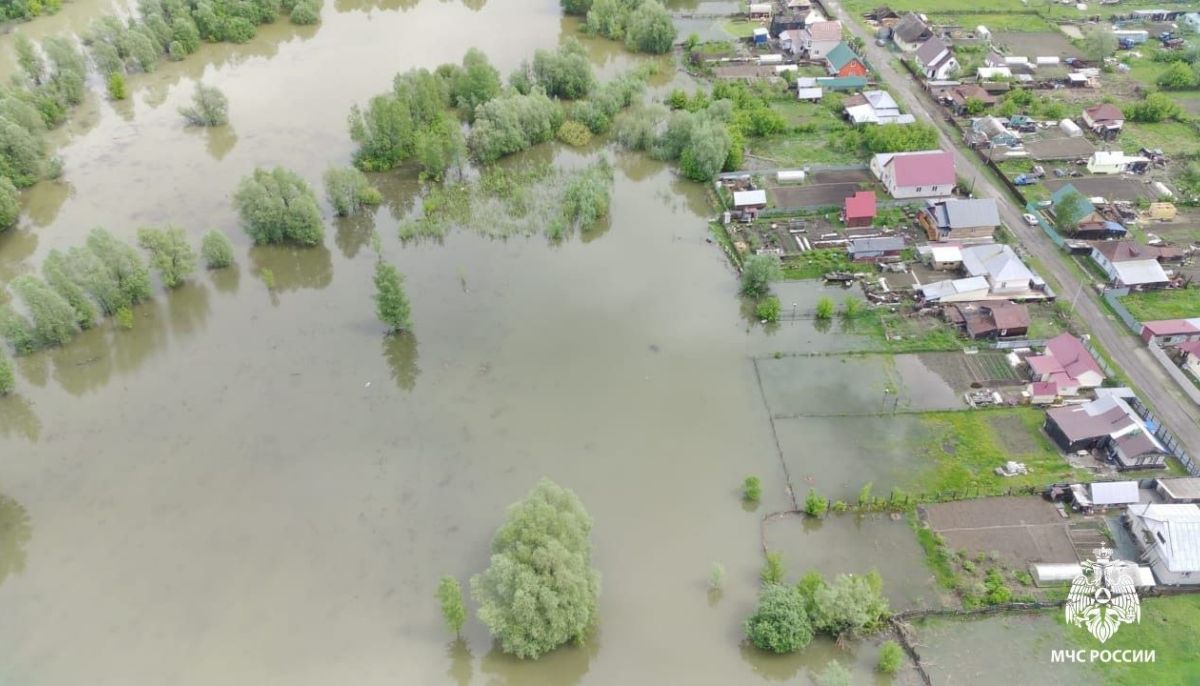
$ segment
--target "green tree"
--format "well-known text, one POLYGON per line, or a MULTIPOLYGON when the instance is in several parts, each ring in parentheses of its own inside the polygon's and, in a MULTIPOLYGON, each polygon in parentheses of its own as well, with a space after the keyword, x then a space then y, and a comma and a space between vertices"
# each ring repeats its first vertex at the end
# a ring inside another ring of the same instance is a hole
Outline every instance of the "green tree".
POLYGON ((291 23, 298 25, 313 25, 319 23, 321 5, 320 0, 299 0, 295 5, 291 11, 289 16, 291 23))
POLYGON ((973 116, 981 114, 987 109, 987 104, 982 99, 972 96, 967 98, 964 104, 967 113, 973 116))
POLYGON ((602 36, 614 40, 623 40, 625 33, 625 26, 632 7, 636 6, 636 0, 593 0, 587 13, 585 27, 589 33, 602 36))
POLYGON ((832 299, 828 297, 822 297, 817 301, 815 315, 817 320, 827 321, 832 319, 835 309, 835 305, 832 299))
POLYGON ((839 575, 831 582, 814 590, 811 600, 811 615, 814 627, 833 636, 856 635, 878 626, 890 613, 887 601, 882 592, 882 581, 877 572, 872 572, 866 575, 839 575))
POLYGON ((221 269, 231 266, 234 262, 233 246, 228 237, 221 231, 214 229, 206 233, 202 239, 201 248, 201 254, 208 269, 221 269))
POLYGON ((824 497, 817 493, 815 489, 810 489, 805 499, 804 510, 806 514, 812 517, 819 517, 823 515, 828 508, 828 500, 824 497))
POLYGON ((525 150, 534 145, 551 140, 563 122, 562 108, 541 91, 535 91, 527 95, 513 94, 501 96, 479 106, 468 140, 468 147, 473 157, 479 162, 490 163, 504 156, 525 150))
POLYGON ((0 396, 4 396, 12 393, 15 389, 15 380, 12 365, 6 353, 0 349, 0 396))
POLYGON ((843 303, 843 307, 842 314, 845 319, 852 320, 859 318, 863 313, 864 309, 864 305, 862 301, 856 297, 850 296, 843 303))
POLYGON ((578 16, 585 16, 592 5, 592 0, 559 0, 562 8, 566 14, 578 16))
POLYGON ((892 675, 896 673, 902 665, 904 657, 903 651, 899 644, 891 640, 883 642, 880 649, 877 666, 878 671, 884 674, 892 675))
POLYGON ((265 244, 290 242, 311 246, 322 242, 324 234, 321 215, 314 192, 299 175, 278 166, 274 170, 256 169, 251 176, 243 178, 234 196, 234 202, 239 212, 243 227, 256 244, 265 244))
POLYGON ((228 123, 228 102, 226 97, 216 86, 210 86, 197 82, 191 105, 179 109, 179 113, 187 120, 190 125, 206 127, 220 126, 228 123))
POLYGON ((337 216, 351 216, 359 213, 364 207, 378 205, 382 200, 382 194, 373 186, 362 172, 352 167, 339 168, 331 167, 323 175, 327 197, 337 216))
POLYGON ((0 233, 16 225, 20 214, 19 195, 16 187, 7 177, 0 177, 0 233))
POLYGON ((589 539, 592 521, 574 493, 544 478, 524 500, 509 508, 506 521, 492 541, 492 557, 488 569, 471 580, 472 595, 480 605, 478 615, 506 652, 521 658, 536 658, 570 641, 581 642, 595 621, 599 588, 599 574, 591 566, 591 545, 589 539))
POLYGON ((162 229, 143 227, 138 230, 137 236, 138 244, 150 254, 150 263, 159 273, 164 286, 168 288, 177 288, 196 270, 196 253, 188 242, 186 234, 180 227, 169 227, 162 229))
POLYGON ((868 151, 872 153, 905 152, 934 149, 938 147, 937 131, 933 126, 922 122, 910 124, 887 124, 867 127, 863 132, 863 138, 868 151))
POLYGON ((770 283, 783 277, 779 258, 771 255, 760 254, 748 257, 743 264, 743 269, 741 277, 741 294, 750 298, 761 298, 769 292, 770 283))
POLYGON ((407 331, 411 329, 410 312, 410 305, 403 287, 403 277, 396 268, 380 259, 376 264, 374 279, 376 289, 375 298, 377 315, 382 322, 388 326, 391 332, 407 331))
POLYGON ((743 484, 743 499, 749 502, 756 503, 761 499, 761 480, 756 476, 751 475, 745 478, 743 484))
POLYGON ((605 159, 597 163, 584 172, 576 175, 568 182, 563 195, 563 216, 570 226, 582 229, 591 225, 608 214, 613 181, 612 170, 605 159))
POLYGON ((709 580, 709 590, 716 592, 724 591, 726 573, 724 566, 717 562, 713 562, 710 569, 709 580))
POLYGON ((458 581, 454 577, 448 575, 441 577, 435 596, 439 601, 442 614, 446 627, 458 637, 465 622, 466 614, 462 590, 458 581))
POLYGON ((22 302, 29 314, 30 324, 28 328, 33 347, 61 345, 71 340, 78 331, 78 323, 75 311, 65 299, 39 278, 25 275, 12 280, 11 289, 22 302))
POLYGON ((583 98, 591 91, 595 84, 595 78, 585 48, 574 37, 568 37, 557 51, 536 50, 532 64, 532 72, 534 79, 545 91, 548 96, 572 100, 583 98))
POLYGON ((1151 123, 1155 123, 1174 118, 1178 118, 1183 112, 1182 107, 1168 96, 1159 92, 1149 94, 1142 100, 1126 107, 1124 113, 1131 121, 1151 123))
POLYGON ((456 72, 451 87, 451 96, 456 107, 464 113, 470 122, 474 119, 476 106, 491 100, 500 94, 502 86, 499 72, 492 66, 484 53, 472 47, 463 58, 462 69, 456 72))
MULTIPOLYGON (((40 120, 33 126, 20 124, 7 116, 0 116, 0 177, 6 177, 18 188, 28 187, 40 179, 45 173, 44 151, 45 145, 40 120)), ((3 103, 11 109, 19 108, 23 105, 14 103, 3 103)))
MULTIPOLYGON (((104 290, 111 288, 116 291, 111 303, 112 309, 105 308, 107 314, 112 314, 122 307, 130 307, 150 297, 152 290, 149 270, 136 250, 129 245, 117 239, 104 229, 96 228, 89 233, 86 243, 88 251, 95 255, 108 274, 107 285, 104 290)), ((105 301, 94 293, 103 306, 105 301)))
POLYGON ((808 645, 813 637, 813 629, 804 607, 804 601, 793 588, 772 583, 761 590, 755 611, 745 622, 745 631, 752 644, 759 649, 781 654, 794 652, 808 645))
POLYGON ((760 572, 760 581, 765 585, 778 584, 782 584, 786 573, 781 553, 776 552, 767 553, 763 568, 760 572))
POLYGON ((1054 214, 1056 223, 1059 229, 1067 233, 1073 233, 1077 227, 1084 214, 1084 198, 1077 192, 1071 192, 1062 196, 1054 206, 1054 214))
POLYGON ((729 154, 732 142, 726 126, 719 122, 703 117, 693 126, 687 143, 680 153, 680 171, 688 178, 695 181, 709 181, 722 169, 729 154))
POLYGON ((859 506, 865 506, 870 504, 873 499, 872 493, 873 483, 868 481, 859 491, 857 502, 859 506))
POLYGON ((1088 59, 1100 63, 1115 53, 1118 43, 1116 36, 1111 30, 1105 27, 1097 27, 1086 32, 1083 41, 1083 50, 1088 59))
POLYGON ((778 321, 781 310, 781 304, 778 298, 774 296, 768 296, 757 303, 755 310, 756 317, 761 321, 770 323, 774 323, 778 321))
POLYGON ((634 51, 655 54, 663 54, 670 51, 677 34, 677 30, 669 13, 657 0, 646 0, 629 15, 625 31, 625 41, 628 48, 634 51))
POLYGON ((1184 63, 1180 62, 1174 62, 1164 71, 1160 74, 1156 82, 1159 87, 1169 90, 1186 90, 1194 88, 1198 85, 1198 77, 1194 70, 1184 63))
POLYGON ((46 283, 63 297, 75 310, 77 323, 81 329, 91 328, 97 317, 96 309, 84 288, 72 277, 71 268, 66 255, 58 250, 51 250, 43 262, 42 267, 42 273, 46 283))

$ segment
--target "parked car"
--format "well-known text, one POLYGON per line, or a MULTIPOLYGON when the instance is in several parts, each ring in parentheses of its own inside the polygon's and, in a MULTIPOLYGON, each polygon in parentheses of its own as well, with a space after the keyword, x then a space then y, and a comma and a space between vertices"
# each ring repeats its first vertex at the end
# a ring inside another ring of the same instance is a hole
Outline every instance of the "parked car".
POLYGON ((1053 202, 1050 200, 1045 200, 1037 202, 1037 207, 1042 208, 1047 208, 1052 206, 1053 202))
POLYGON ((1031 226, 1035 226, 1039 224, 1038 219, 1034 214, 1025 213, 1027 214, 1023 214, 1023 218, 1026 223, 1031 226))

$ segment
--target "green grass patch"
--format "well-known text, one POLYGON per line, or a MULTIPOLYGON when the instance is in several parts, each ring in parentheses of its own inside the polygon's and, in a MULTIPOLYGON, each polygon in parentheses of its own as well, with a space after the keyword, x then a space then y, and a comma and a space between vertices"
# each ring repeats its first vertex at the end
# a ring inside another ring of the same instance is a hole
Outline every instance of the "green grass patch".
POLYGON ((941 536, 928 527, 924 527, 915 513, 908 514, 908 520, 915 532, 917 540, 925 555, 927 564, 940 586, 947 589, 954 589, 956 585, 956 575, 951 562, 950 555, 941 536))
MULTIPOLYGON (((1102 647, 1107 650, 1141 650, 1152 649, 1156 651, 1156 661, 1152 663, 1127 664, 1123 663, 1107 663, 1097 666, 1103 675, 1103 682, 1112 686, 1193 686, 1200 683, 1200 661, 1196 657, 1196 637, 1200 635, 1200 595, 1183 595, 1174 597, 1144 598, 1141 602, 1141 619, 1139 623, 1122 625, 1120 630, 1102 647)), ((1069 639, 1081 648, 1090 649, 1100 646, 1085 629, 1065 625, 1061 613, 1056 613, 1069 639)))
POLYGON ((854 320, 845 322, 846 333, 868 336, 874 339, 883 351, 897 353, 960 351, 968 342, 959 336, 957 330, 939 319, 932 317, 908 317, 880 308, 870 308, 854 320))
MULTIPOLYGON (((1012 13, 958 14, 934 14, 928 15, 931 24, 938 25, 958 25, 969 31, 980 25, 984 25, 992 32, 1040 32, 1057 31, 1057 27, 1036 14, 1030 13, 1021 14, 1012 13)), ((978 9, 980 4, 976 3, 970 9, 978 9)), ((944 3, 938 2, 938 9, 942 9, 944 3)))
POLYGON ((1161 290, 1133 293, 1121 299, 1122 304, 1141 322, 1169 319, 1200 317, 1200 289, 1194 286, 1184 289, 1161 290))
POLYGON ((1192 156, 1200 154, 1200 138, 1193 127, 1179 121, 1168 121, 1156 123, 1142 123, 1127 121, 1119 140, 1122 150, 1128 153, 1135 153, 1142 148, 1161 149, 1175 156, 1192 156))
POLYGON ((875 270, 873 265, 853 262, 844 250, 832 249, 817 249, 794 255, 787 256, 783 260, 783 271, 785 279, 794 280, 819 279, 826 273, 833 271, 845 271, 859 273, 871 273, 875 270))
POLYGON ((927 498, 939 499, 1001 494, 1010 490, 1041 486, 1049 482, 1063 480, 1092 480, 1088 471, 1072 469, 1042 430, 1044 412, 1034 408, 1002 408, 1004 409, 923 413, 920 418, 935 433, 935 438, 922 448, 932 464, 915 477, 913 490, 927 498), (1009 460, 1025 463, 1030 474, 1012 477, 1001 477, 993 471, 1009 460))
POLYGON ((731 19, 722 22, 721 28, 735 38, 747 38, 753 35, 754 29, 762 27, 760 22, 741 19, 731 19))

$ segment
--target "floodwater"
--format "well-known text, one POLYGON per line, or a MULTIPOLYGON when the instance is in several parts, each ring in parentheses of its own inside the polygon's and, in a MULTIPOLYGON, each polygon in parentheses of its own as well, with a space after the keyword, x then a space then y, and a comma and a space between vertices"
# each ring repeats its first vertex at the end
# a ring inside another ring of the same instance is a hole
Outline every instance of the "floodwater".
MULTIPOLYGON (((325 167, 348 163, 352 149, 345 123, 350 106, 386 89, 396 71, 458 60, 468 47, 479 47, 504 72, 577 31, 553 1, 329 0, 318 26, 268 25, 247 45, 215 45, 131 81, 131 100, 111 104, 94 95, 56 136, 65 176, 25 192, 22 226, 0 236, 0 284, 36 269, 49 250, 77 245, 98 224, 131 241, 139 225, 177 223, 193 238, 220 227, 236 242, 237 269, 205 275, 136 309, 132 331, 99 326, 65 347, 17 360, 18 394, 0 402, 0 682, 35 686, 131 684, 521 684, 802 683, 835 656, 872 684, 875 647, 868 642, 845 652, 821 641, 800 655, 773 659, 741 646, 741 620, 752 608, 760 561, 759 516, 789 506, 751 358, 779 349, 824 350, 845 338, 802 321, 765 332, 744 317, 730 268, 707 239, 703 190, 642 156, 610 151, 617 175, 609 225, 556 246, 539 237, 499 241, 459 232, 438 243, 400 244, 396 227, 418 204, 419 186, 399 173, 378 176, 386 201, 373 217, 328 222, 325 245, 314 249, 251 248, 228 200, 239 179, 256 166, 285 165, 317 185, 325 167), (604 576, 599 626, 587 643, 528 663, 502 656, 474 619, 459 642, 446 636, 431 594, 443 573, 465 580, 486 566, 488 542, 505 509, 544 475, 576 490, 595 518, 595 561, 604 576), (406 277, 416 334, 386 338, 373 313, 371 231, 406 277), (230 97, 231 126, 209 132, 185 129, 177 113, 201 79, 230 97), (761 474, 768 487, 758 510, 741 504, 738 485, 746 474, 761 474), (729 570, 725 593, 709 595, 705 583, 713 561, 729 570), (274 272, 274 290, 260 278, 264 268, 274 272)), ((34 37, 83 29, 109 2, 73 0, 58 14, 16 28, 34 37)), ((613 76, 642 62, 611 42, 586 42, 601 75, 613 76)), ((547 145, 529 156, 577 165, 582 156, 547 145)), ((12 73, 11 37, 0 38, 0 77, 12 73)), ((654 86, 689 85, 668 70, 654 86)))

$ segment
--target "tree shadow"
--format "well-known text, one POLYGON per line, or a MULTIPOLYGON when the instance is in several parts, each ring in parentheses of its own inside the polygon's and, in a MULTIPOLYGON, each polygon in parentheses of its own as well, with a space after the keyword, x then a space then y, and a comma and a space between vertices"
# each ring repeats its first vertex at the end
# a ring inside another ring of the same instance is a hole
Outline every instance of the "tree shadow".
POLYGON ((374 210, 363 212, 355 216, 335 218, 335 243, 344 257, 348 259, 353 259, 361 249, 369 244, 374 230, 374 210))
POLYGON ((503 653, 497 645, 483 657, 480 663, 481 672, 489 677, 488 683, 494 686, 570 686, 579 682, 587 672, 599 648, 599 631, 594 628, 583 645, 568 644, 546 654, 535 660, 525 660, 503 653))
POLYGON ((0 437, 9 438, 22 438, 31 443, 35 443, 40 439, 41 423, 34 410, 32 403, 25 398, 18 395, 11 395, 4 397, 0 397, 0 437))
POLYGON ((26 547, 32 535, 32 527, 30 518, 25 508, 12 498, 0 494, 0 584, 11 575, 24 572, 26 559, 26 547))
POLYGON ((447 675, 452 681, 460 686, 469 686, 472 680, 473 672, 472 664, 473 657, 466 642, 461 637, 447 645, 446 653, 449 660, 447 675))
POLYGON ((418 364, 418 343, 414 334, 410 332, 402 332, 385 336, 382 341, 383 355, 389 366, 392 381, 400 388, 406 391, 412 391, 420 372, 418 364))

